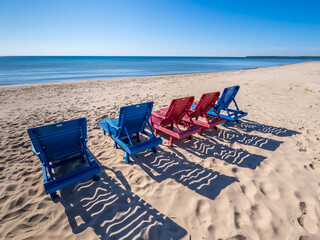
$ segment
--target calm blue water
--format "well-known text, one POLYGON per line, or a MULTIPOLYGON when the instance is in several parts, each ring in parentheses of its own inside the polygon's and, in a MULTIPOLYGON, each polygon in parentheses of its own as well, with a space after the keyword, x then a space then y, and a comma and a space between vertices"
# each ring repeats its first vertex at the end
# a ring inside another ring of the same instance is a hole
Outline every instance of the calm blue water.
POLYGON ((259 68, 311 61, 319 61, 320 59, 312 58, 243 58, 221 57, 0 57, 0 85, 24 84, 50 82, 73 81, 95 79, 102 79, 126 77, 149 76, 169 74, 210 72, 236 70, 252 68, 259 68))

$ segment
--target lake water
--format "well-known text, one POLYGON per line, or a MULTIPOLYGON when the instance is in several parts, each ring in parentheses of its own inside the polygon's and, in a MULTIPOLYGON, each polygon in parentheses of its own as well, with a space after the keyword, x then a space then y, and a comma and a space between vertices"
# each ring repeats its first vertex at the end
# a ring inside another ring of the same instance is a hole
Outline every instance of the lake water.
POLYGON ((319 61, 320 59, 314 58, 257 58, 235 57, 0 57, 0 85, 28 84, 33 83, 55 82, 76 81, 81 80, 104 79, 128 77, 149 76, 185 73, 193 73, 227 71, 254 68, 260 68, 285 65, 288 64, 312 61, 319 61))

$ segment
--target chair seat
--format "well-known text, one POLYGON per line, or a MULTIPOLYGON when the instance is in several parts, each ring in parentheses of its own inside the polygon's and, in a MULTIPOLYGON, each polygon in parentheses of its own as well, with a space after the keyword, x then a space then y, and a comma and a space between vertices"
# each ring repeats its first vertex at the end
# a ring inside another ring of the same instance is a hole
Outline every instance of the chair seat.
POLYGON ((239 119, 244 117, 248 115, 248 113, 241 111, 233 114, 228 115, 222 114, 219 115, 223 118, 224 118, 229 121, 237 121, 239 119))
MULTIPOLYGON (((232 112, 228 115, 229 114, 225 114, 219 113, 220 117, 223 118, 228 121, 235 121, 239 119, 248 115, 248 113, 242 111, 238 111, 230 110, 229 108, 229 112, 232 112)), ((212 110, 210 111, 208 111, 207 115, 210 116, 215 117, 218 115, 212 110)))
POLYGON ((217 126, 218 125, 225 123, 226 120, 223 118, 219 118, 214 120, 209 120, 209 122, 205 122, 196 120, 193 120, 194 123, 202 127, 207 128, 213 128, 217 126))
POLYGON ((136 144, 132 146, 128 147, 129 151, 130 156, 131 155, 144 151, 148 149, 150 149, 159 145, 162 144, 162 139, 160 137, 156 137, 154 138, 149 140, 138 144, 136 144))
POLYGON ((44 183, 45 192, 48 194, 53 193, 66 187, 79 182, 83 180, 91 177, 99 173, 100 169, 99 164, 95 163, 90 166, 88 166, 77 171, 69 174, 47 182, 48 183, 44 183))

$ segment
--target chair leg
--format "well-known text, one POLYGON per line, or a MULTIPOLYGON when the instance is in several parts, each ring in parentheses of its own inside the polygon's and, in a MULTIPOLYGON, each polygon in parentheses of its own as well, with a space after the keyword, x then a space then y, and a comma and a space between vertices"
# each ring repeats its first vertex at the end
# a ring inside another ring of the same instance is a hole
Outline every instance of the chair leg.
POLYGON ((168 144, 171 148, 173 145, 173 141, 174 139, 171 135, 170 138, 170 140, 169 140, 168 144))
POLYGON ((137 142, 140 142, 139 133, 140 132, 136 133, 136 136, 137 142))
POLYGON ((130 163, 130 156, 127 152, 124 158, 126 162, 126 163, 130 163))
POLYGON ((152 147, 151 149, 153 152, 154 153, 158 152, 157 151, 155 147, 152 147))
POLYGON ((156 129, 154 129, 154 133, 157 137, 158 133, 158 130, 156 129))
POLYGON ((116 149, 118 149, 118 145, 115 140, 114 144, 116 149))
POLYGON ((50 193, 50 196, 53 201, 57 196, 58 196, 56 192, 52 192, 54 193, 50 193))

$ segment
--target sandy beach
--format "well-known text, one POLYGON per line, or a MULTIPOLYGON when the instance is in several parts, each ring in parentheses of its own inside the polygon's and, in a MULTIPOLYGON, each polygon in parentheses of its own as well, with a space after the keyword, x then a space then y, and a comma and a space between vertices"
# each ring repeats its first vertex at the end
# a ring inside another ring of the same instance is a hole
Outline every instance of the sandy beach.
POLYGON ((38 84, 0 87, 0 239, 162 239, 200 240, 204 239, 253 240, 263 239, 296 240, 320 239, 320 62, 311 62, 276 67, 225 72, 174 75, 58 83, 38 84), (240 109, 248 112, 248 116, 236 123, 219 126, 217 130, 205 130, 202 136, 194 135, 192 140, 176 141, 174 147, 168 147, 168 137, 162 133, 163 144, 158 147, 156 154, 146 151, 133 156, 131 164, 126 164, 123 158, 126 153, 121 149, 115 149, 111 138, 104 135, 98 124, 104 117, 117 118, 121 106, 150 101, 154 101, 154 111, 168 106, 172 98, 194 96, 198 100, 202 93, 218 91, 233 85, 241 85, 236 99, 240 109), (86 116, 88 125, 88 147, 98 160, 101 167, 100 180, 95 182, 89 179, 62 190, 53 202, 44 191, 40 160, 32 153, 27 128, 73 119, 86 116))

